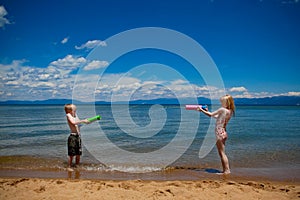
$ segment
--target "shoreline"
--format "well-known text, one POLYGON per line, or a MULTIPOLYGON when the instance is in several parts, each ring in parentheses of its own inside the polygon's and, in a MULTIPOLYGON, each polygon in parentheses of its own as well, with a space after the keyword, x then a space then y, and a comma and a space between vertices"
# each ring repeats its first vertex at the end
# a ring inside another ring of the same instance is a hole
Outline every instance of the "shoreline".
POLYGON ((68 172, 66 160, 35 157, 29 156, 0 156, 0 178, 64 178, 84 180, 123 180, 121 181, 132 180, 169 181, 179 180, 182 181, 193 181, 209 179, 210 180, 239 180, 266 181, 292 183, 300 183, 300 169, 298 165, 286 167, 261 167, 255 166, 246 168, 244 167, 231 167, 231 174, 225 176, 217 174, 220 166, 216 165, 188 166, 184 167, 176 166, 177 165, 166 167, 168 168, 149 171, 140 171, 139 166, 132 166, 118 169, 116 166, 112 166, 112 168, 101 165, 102 164, 92 162, 92 160, 87 160, 82 163, 76 168, 74 168, 74 172, 68 172), (128 171, 123 171, 124 169, 128 171))
POLYGON ((89 171, 75 168, 73 172, 66 171, 68 169, 62 170, 43 170, 21 169, 6 169, 0 168, 0 178, 11 178, 15 179, 20 178, 35 178, 58 179, 86 180, 118 181, 129 181, 133 180, 154 181, 199 181, 209 179, 209 180, 224 181, 254 181, 273 182, 293 184, 300 184, 300 180, 298 176, 297 177, 299 169, 294 172, 294 178, 290 178, 282 177, 280 173, 276 173, 276 170, 273 170, 274 176, 272 179, 270 176, 265 176, 263 171, 261 175, 248 173, 249 171, 258 170, 256 169, 248 169, 248 171, 244 169, 239 172, 235 171, 228 175, 221 175, 217 174, 219 171, 215 169, 182 169, 159 171, 143 173, 133 173, 117 171, 89 171))
POLYGON ((107 199, 206 199, 206 200, 221 199, 278 199, 282 200, 287 199, 300 199, 300 183, 293 184, 278 182, 225 180, 209 180, 211 179, 188 181, 179 180, 167 181, 135 180, 100 180, 56 178, 0 178, 0 199, 53 199, 107 199))

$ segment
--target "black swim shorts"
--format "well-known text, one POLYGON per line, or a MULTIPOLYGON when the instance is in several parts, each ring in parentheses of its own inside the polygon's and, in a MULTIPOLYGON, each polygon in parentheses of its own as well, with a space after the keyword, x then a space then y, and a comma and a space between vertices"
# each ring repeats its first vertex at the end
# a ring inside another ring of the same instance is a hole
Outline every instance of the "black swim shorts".
POLYGON ((68 154, 69 156, 82 155, 82 152, 81 139, 79 135, 73 135, 71 134, 68 138, 68 154))

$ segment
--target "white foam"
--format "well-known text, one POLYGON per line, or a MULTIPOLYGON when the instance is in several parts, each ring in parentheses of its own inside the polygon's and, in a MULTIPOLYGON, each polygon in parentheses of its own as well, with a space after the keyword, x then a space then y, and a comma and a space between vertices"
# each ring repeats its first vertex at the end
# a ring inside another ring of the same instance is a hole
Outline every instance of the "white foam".
POLYGON ((111 165, 108 170, 114 171, 118 171, 132 173, 145 173, 158 171, 162 171, 163 169, 163 168, 152 166, 119 166, 111 165))

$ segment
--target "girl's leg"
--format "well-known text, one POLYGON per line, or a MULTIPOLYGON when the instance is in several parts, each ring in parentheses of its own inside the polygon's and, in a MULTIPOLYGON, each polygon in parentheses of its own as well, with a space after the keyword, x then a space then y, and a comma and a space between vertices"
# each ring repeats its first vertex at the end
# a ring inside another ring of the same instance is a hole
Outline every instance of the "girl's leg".
POLYGON ((224 174, 228 174, 230 173, 229 162, 227 157, 225 153, 225 145, 223 141, 219 140, 217 140, 217 143, 216 143, 219 155, 221 159, 221 161, 223 168, 223 172, 224 174))

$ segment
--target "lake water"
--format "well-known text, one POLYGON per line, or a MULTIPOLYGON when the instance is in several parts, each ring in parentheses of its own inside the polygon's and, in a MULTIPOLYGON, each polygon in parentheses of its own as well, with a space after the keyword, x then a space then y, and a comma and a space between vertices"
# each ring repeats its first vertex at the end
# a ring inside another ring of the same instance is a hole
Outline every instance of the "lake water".
MULTIPOLYGON (((130 105, 128 110, 126 105, 115 105, 113 111, 110 105, 96 105, 95 107, 87 105, 78 105, 78 116, 83 119, 100 113, 102 120, 81 127, 81 134, 84 146, 82 159, 79 168, 84 173, 97 172, 100 176, 106 173, 118 173, 125 177, 130 178, 134 174, 149 174, 150 179, 157 176, 155 179, 168 173, 168 177, 178 178, 178 170, 185 179, 192 179, 222 169, 216 147, 208 143, 213 148, 207 152, 203 158, 199 158, 199 152, 204 140, 214 136, 208 133, 210 123, 214 123, 211 119, 198 112, 185 110, 184 106, 174 105, 162 105, 158 106, 144 105, 130 105)), ((226 152, 229 159, 232 174, 260 176, 278 180, 294 180, 299 181, 300 163, 300 106, 237 106, 236 115, 230 121, 227 127, 229 137, 226 143, 226 152)), ((64 111, 63 105, 6 105, 0 107, 0 167, 4 176, 4 170, 39 170, 57 173, 64 171, 67 165, 67 148, 66 143, 69 132, 64 111)))

